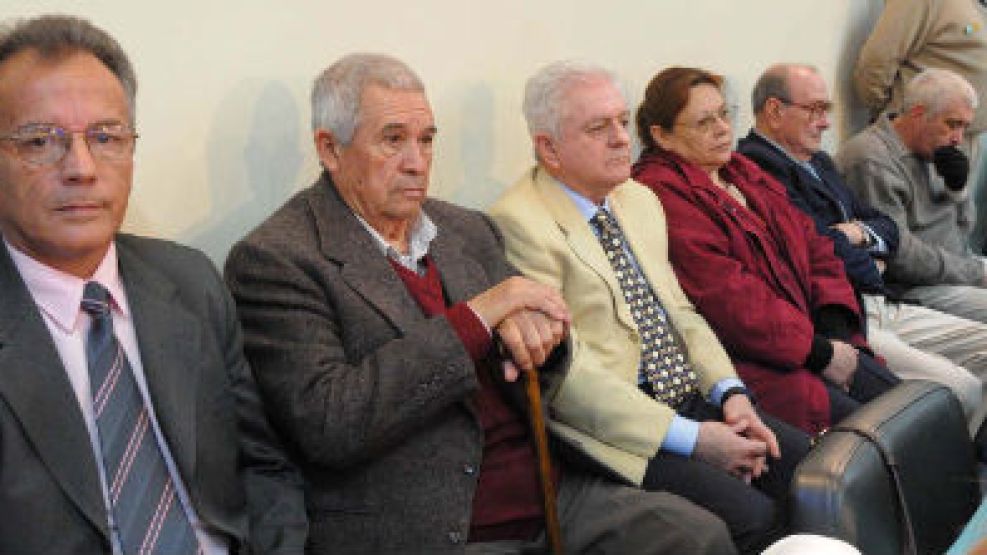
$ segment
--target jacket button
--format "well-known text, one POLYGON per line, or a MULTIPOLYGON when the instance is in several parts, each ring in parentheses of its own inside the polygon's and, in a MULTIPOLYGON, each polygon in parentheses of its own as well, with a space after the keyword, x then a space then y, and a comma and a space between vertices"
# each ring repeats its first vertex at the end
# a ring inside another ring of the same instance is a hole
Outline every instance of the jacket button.
POLYGON ((448 534, 448 538, 451 543, 456 544, 462 543, 463 537, 461 533, 457 531, 450 531, 448 534))
POLYGON ((472 465, 468 463, 463 465, 463 473, 469 476, 472 476, 476 474, 476 468, 472 465))

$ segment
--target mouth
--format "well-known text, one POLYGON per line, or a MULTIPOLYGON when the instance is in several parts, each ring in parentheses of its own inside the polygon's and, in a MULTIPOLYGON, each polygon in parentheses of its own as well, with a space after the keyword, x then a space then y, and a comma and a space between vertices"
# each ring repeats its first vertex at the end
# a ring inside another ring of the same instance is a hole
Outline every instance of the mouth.
POLYGON ((427 193, 427 188, 423 186, 421 187, 406 187, 402 189, 402 192, 405 197, 412 198, 416 199, 425 197, 427 193))
POLYGON ((108 207, 107 203, 99 201, 79 200, 64 203, 57 205, 54 210, 59 213, 71 216, 78 216, 82 217, 98 213, 104 210, 108 207))

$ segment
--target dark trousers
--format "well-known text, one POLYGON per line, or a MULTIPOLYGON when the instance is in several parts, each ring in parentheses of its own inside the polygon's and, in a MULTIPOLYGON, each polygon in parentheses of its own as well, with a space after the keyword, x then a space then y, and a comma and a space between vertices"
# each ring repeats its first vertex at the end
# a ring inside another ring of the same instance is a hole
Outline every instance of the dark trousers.
MULTIPOLYGON (((662 492, 649 492, 623 485, 571 468, 562 470, 562 478, 558 495, 559 518, 565 554, 591 553, 605 555, 733 555, 735 551, 723 522, 711 513, 681 498, 662 492)), ((466 544, 466 555, 533 555, 546 553, 546 541, 544 532, 535 541, 507 541, 466 544)))
MULTIPOLYGON (((750 485, 721 469, 699 460, 660 451, 650 462, 643 483, 645 489, 653 491, 665 491, 679 495, 710 511, 724 520, 737 547, 743 553, 759 553, 769 544, 786 534, 787 526, 787 494, 796 466, 810 449, 810 439, 805 433, 773 417, 759 413, 763 421, 776 435, 781 451, 781 460, 768 460, 769 470, 750 485)), ((677 411, 680 415, 699 421, 722 420, 722 411, 697 395, 688 399, 677 411)))

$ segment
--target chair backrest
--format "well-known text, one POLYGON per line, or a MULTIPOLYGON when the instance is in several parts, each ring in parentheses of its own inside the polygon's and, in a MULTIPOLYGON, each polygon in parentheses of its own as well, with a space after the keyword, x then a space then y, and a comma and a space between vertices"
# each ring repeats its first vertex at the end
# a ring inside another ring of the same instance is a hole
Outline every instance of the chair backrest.
POLYGON ((845 540, 869 555, 900 555, 904 553, 943 553, 979 505, 979 490, 974 452, 960 403, 946 386, 931 382, 915 380, 905 382, 862 407, 823 436, 798 467, 792 486, 793 508, 792 520, 793 532, 815 533, 845 540))

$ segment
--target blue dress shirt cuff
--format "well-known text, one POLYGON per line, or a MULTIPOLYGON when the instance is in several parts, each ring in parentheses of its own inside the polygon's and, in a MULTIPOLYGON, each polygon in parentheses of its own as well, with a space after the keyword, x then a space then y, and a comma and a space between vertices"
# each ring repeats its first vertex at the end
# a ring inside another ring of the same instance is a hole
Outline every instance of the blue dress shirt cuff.
POLYGON ((661 450, 687 457, 691 456, 697 442, 699 430, 699 422, 683 417, 675 414, 662 443, 661 450))
POLYGON ((744 388, 745 387, 743 382, 739 378, 731 377, 717 382, 712 389, 709 397, 711 402, 718 407, 722 405, 723 395, 729 390, 736 387, 744 388))

